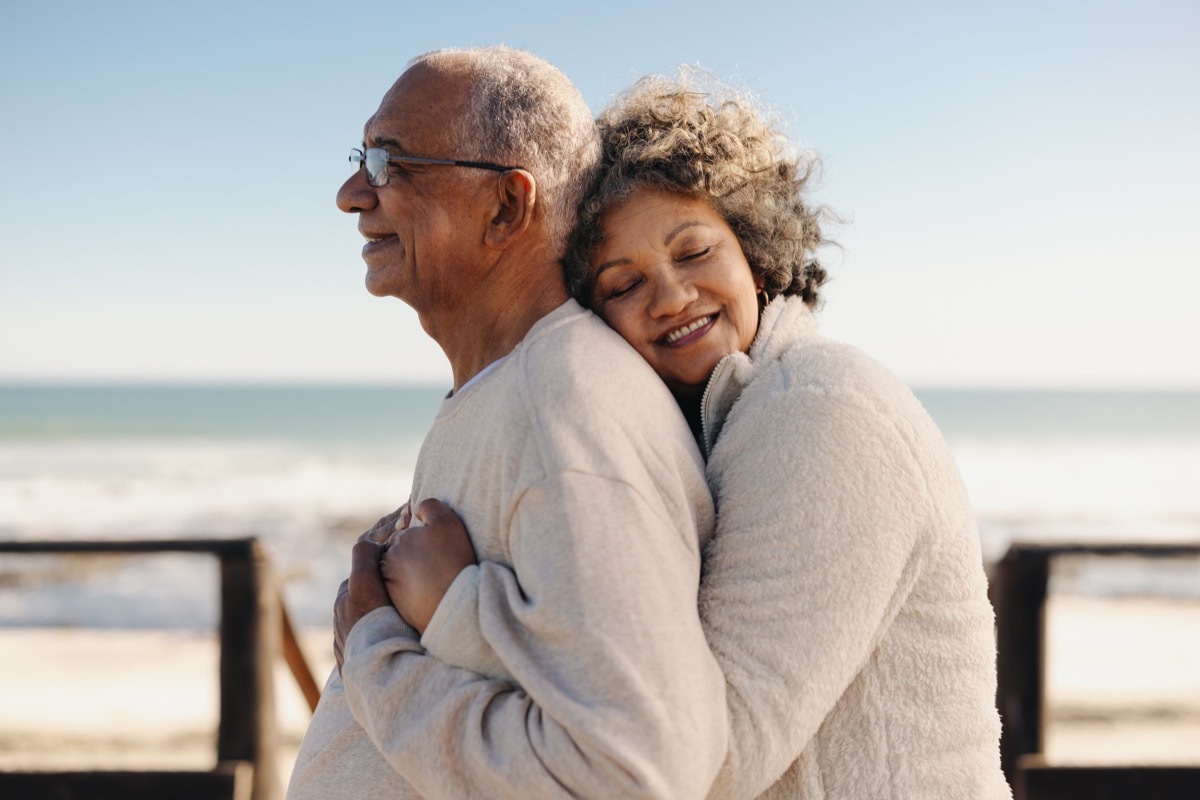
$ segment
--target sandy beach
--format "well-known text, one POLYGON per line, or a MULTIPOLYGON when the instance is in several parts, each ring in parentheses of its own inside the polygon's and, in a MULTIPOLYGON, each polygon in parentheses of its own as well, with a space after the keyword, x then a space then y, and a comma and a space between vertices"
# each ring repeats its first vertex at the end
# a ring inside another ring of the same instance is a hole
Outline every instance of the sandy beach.
MULTIPOLYGON (((81 629, 12 628, 0 630, 0 769, 156 768, 205 769, 214 763, 217 700, 217 651, 214 637, 194 632, 81 629)), ((1200 763, 1200 602, 1151 598, 1106 598, 1053 595, 1047 609, 1048 634, 1046 755, 1054 763, 1200 763)), ((285 783, 310 714, 302 696, 281 660, 276 672, 281 780, 285 783)), ((310 628, 301 634, 302 645, 321 683, 333 666, 329 631, 310 628)))
POLYGON ((1137 763, 1148 764, 1200 763, 1200 602, 1157 598, 1104 598, 1070 595, 1052 596, 1047 604, 1046 757, 1051 764, 1137 763))
MULTIPOLYGON (((16 628, 0 630, 0 750, 0 770, 109 769, 207 769, 214 766, 218 700, 218 649, 215 635, 186 631, 16 628)), ((297 685, 281 658, 275 669, 280 778, 285 787, 297 750, 311 714, 297 685)), ((301 645, 320 685, 333 667, 331 631, 310 630, 300 633, 301 645)))

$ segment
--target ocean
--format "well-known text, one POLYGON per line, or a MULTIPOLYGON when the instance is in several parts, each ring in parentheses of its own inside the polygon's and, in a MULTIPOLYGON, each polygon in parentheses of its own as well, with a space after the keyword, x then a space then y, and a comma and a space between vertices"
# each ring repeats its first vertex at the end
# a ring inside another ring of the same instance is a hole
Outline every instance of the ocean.
MULTIPOLYGON (((301 625, 328 625, 335 590, 348 571, 349 547, 358 534, 406 499, 421 439, 445 390, 427 387, 254 387, 32 386, 0 385, 0 540, 18 540, 259 536, 268 550, 290 612, 301 625)), ((954 451, 974 504, 986 561, 998 559, 1013 541, 1200 542, 1200 392, 1096 392, 940 390, 917 392, 954 451)), ((208 558, 178 555, 80 558, 0 555, 0 626, 195 627, 216 624, 217 569, 208 558)), ((1200 560, 1156 561, 1105 559, 1056 573, 1058 590, 1094 593, 1200 598, 1200 560)))

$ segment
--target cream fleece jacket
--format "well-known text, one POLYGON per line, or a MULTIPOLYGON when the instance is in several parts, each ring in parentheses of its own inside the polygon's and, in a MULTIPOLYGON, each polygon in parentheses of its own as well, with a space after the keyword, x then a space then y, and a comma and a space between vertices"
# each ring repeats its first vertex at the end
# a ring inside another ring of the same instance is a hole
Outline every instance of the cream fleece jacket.
MULTIPOLYGON (((964 486, 941 435, 909 390, 880 366, 855 349, 817 337, 815 317, 798 298, 780 298, 768 305, 750 353, 728 356, 715 370, 703 400, 705 447, 711 451, 707 473, 719 511, 717 534, 707 549, 699 602, 706 635, 726 678, 731 748, 709 796, 716 798, 891 798, 1010 798, 999 764, 992 609, 988 603, 978 539, 964 486)), ((455 582, 424 636, 430 652, 440 658, 492 675, 506 674, 471 628, 484 613, 469 569, 455 582)))
POLYGON ((713 789, 714 797, 815 798, 1010 798, 999 764, 999 720, 995 705, 995 642, 979 543, 966 491, 943 437, 913 395, 890 373, 855 349, 817 336, 815 318, 799 298, 780 298, 767 306, 751 353, 730 355, 715 371, 705 396, 706 447, 712 442, 707 472, 719 512, 717 535, 706 552, 700 607, 709 642, 726 676, 731 724, 730 753, 713 789))
POLYGON ((342 676, 332 675, 301 748, 288 793, 295 800, 344 797, 513 798, 590 797, 703 798, 726 753, 725 683, 706 645, 696 609, 701 542, 710 538, 714 519, 700 455, 671 396, 644 362, 603 323, 571 301, 538 322, 512 354, 477 382, 445 401, 418 457, 412 500, 439 497, 461 514, 483 565, 472 572, 480 610, 474 629, 516 683, 482 677, 429 656, 393 608, 378 609, 360 620, 347 638, 342 676))

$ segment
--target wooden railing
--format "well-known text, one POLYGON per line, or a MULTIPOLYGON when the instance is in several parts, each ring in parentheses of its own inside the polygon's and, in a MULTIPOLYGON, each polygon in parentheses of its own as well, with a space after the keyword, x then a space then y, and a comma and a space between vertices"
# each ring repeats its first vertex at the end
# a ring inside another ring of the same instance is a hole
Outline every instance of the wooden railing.
MULTIPOLYGON (((9 800, 29 798, 148 798, 276 800, 281 796, 277 773, 273 665, 280 655, 286 660, 312 709, 320 692, 297 642, 259 542, 253 538, 228 540, 93 541, 89 542, 0 542, 0 553, 124 554, 177 552, 215 555, 220 561, 221 592, 219 721, 215 767, 206 772, 136 772, 0 773, 0 796, 9 800)), ((1079 797, 1112 800, 1200 798, 1200 766, 1093 767, 1048 765, 1044 759, 1045 653, 1044 614, 1052 559, 1064 555, 1179 557, 1200 555, 1200 545, 1054 545, 1014 544, 992 573, 992 598, 996 609, 998 653, 998 705, 1003 725, 1001 748, 1002 767, 1014 790, 1015 800, 1054 800, 1079 797)))
POLYGON ((1091 800, 1197 800, 1200 796, 1200 766, 1055 766, 1044 760, 1045 658, 1045 609, 1052 561, 1058 556, 1083 555, 1100 557, 1131 556, 1155 559, 1200 556, 1200 544, 1013 544, 991 575, 991 594, 996 613, 998 658, 997 706, 1002 720, 1001 757, 1003 771, 1013 787, 1015 800, 1066 800, 1076 798, 1091 800))
POLYGON ((0 542, 0 554, 139 554, 192 553, 217 557, 220 566, 219 711, 215 765, 212 770, 199 772, 0 772, 0 796, 8 800, 51 798, 179 798, 201 800, 278 800, 282 797, 276 760, 277 740, 273 670, 277 658, 284 657, 311 707, 315 708, 320 692, 300 649, 261 545, 255 538, 173 540, 0 542))

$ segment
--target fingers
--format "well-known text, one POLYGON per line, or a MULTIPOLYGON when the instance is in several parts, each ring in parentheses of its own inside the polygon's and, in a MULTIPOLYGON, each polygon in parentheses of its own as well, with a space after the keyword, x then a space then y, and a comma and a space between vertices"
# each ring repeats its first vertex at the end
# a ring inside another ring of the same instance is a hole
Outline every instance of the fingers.
POLYGON ((347 613, 346 605, 348 601, 349 589, 349 581, 342 581, 335 598, 334 611, 334 625, 333 648, 336 664, 340 675, 344 659, 343 652, 344 639, 349 630, 344 626, 347 613))
POLYGON ((379 568, 379 555, 382 550, 381 546, 372 541, 360 539, 353 547, 350 577, 339 586, 334 607, 334 653, 340 673, 343 664, 345 641, 354 627, 361 618, 377 608, 390 604, 379 568))
POLYGON ((439 500, 429 497, 418 504, 413 515, 418 522, 430 526, 446 521, 452 517, 457 520, 457 514, 447 505, 439 500))
POLYGON ((366 542, 382 543, 391 533, 391 527, 384 524, 388 517, 384 517, 374 527, 360 535, 356 541, 361 542, 368 541, 366 542))
POLYGON ((372 541, 359 541, 353 546, 351 572, 348 580, 349 598, 349 610, 355 621, 370 610, 390 604, 380 571, 379 562, 382 549, 380 545, 372 541))
POLYGON ((348 580, 352 592, 355 573, 377 567, 380 547, 379 543, 371 540, 360 540, 352 546, 351 558, 351 574, 348 580))
POLYGON ((358 537, 358 541, 372 541, 379 544, 384 543, 393 532, 407 527, 411 518, 411 511, 409 503, 406 503, 395 511, 379 519, 372 528, 358 537))

